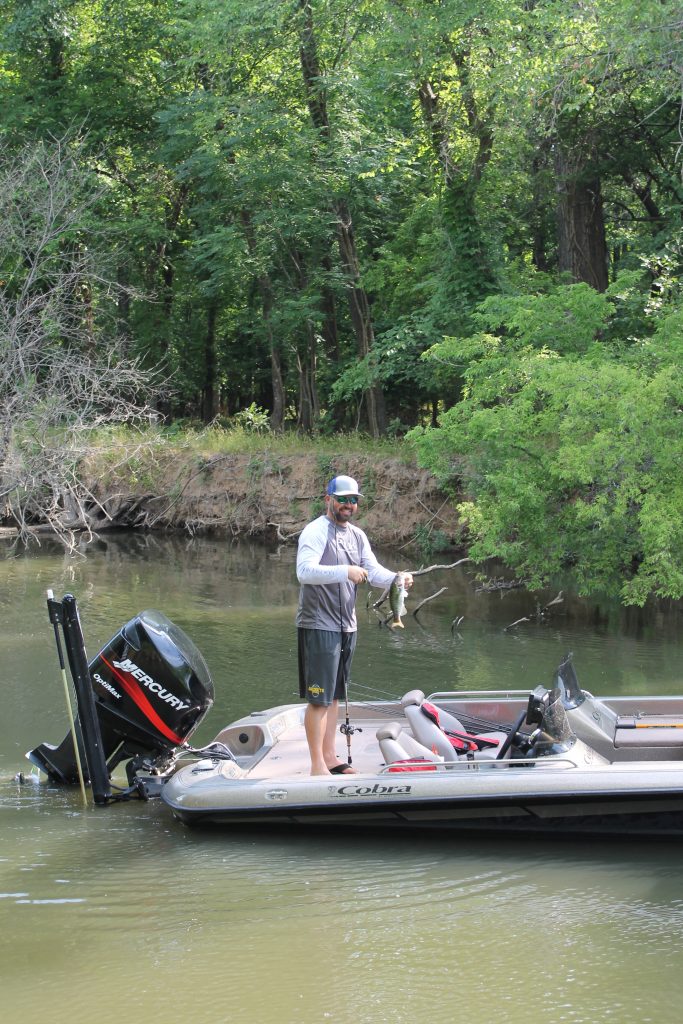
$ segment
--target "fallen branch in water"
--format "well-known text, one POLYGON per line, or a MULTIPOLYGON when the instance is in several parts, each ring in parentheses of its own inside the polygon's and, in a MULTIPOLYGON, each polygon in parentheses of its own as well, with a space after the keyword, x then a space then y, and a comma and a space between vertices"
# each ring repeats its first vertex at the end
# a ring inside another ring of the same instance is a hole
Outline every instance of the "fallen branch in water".
POLYGON ((556 597, 541 609, 541 614, 544 614, 548 608, 557 604, 563 603, 564 600, 563 595, 563 591, 560 591, 556 597))
POLYGON ((421 608, 426 604, 430 602, 439 596, 449 588, 443 587, 438 590, 438 591, 424 599, 418 604, 412 612, 413 617, 416 617, 421 608))
POLYGON ((523 580, 515 580, 491 579, 482 584, 480 587, 476 588, 475 593, 486 593, 523 588, 527 583, 523 580))
MULTIPOLYGON (((457 567, 464 563, 472 561, 470 557, 464 557, 453 563, 449 564, 437 564, 413 570, 404 570, 410 573, 414 577, 423 575, 436 570, 449 570, 457 567)), ((381 606, 386 599, 389 593, 390 587, 387 587, 382 593, 378 600, 373 603, 372 608, 376 610, 381 606)), ((419 604, 412 613, 414 615, 424 604, 433 599, 448 588, 444 587, 436 593, 427 598, 419 604)), ((368 608, 370 605, 370 596, 368 596, 368 608)))
MULTIPOLYGON (((387 598, 390 591, 390 587, 386 587, 378 599, 372 605, 373 610, 378 610, 387 598)), ((368 596, 368 603, 370 598, 370 592, 368 596)))
POLYGON ((535 615, 529 616, 525 616, 511 623, 503 629, 504 632, 509 630, 523 623, 532 621, 541 622, 546 618, 548 609, 564 602, 563 591, 559 591, 558 595, 542 607, 537 603, 535 615))
POLYGON ((453 569, 465 563, 473 561, 470 557, 464 557, 453 563, 449 564, 437 564, 414 570, 409 570, 413 577, 423 575, 436 570, 448 570, 453 569))
POLYGON ((511 623, 503 629, 504 632, 509 630, 523 623, 532 621, 529 616, 525 616, 511 623))

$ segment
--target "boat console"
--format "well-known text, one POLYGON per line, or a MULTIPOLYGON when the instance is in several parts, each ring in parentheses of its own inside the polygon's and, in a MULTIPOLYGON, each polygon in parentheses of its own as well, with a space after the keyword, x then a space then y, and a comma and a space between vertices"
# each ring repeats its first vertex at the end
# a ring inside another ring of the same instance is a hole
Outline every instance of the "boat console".
POLYGON ((418 690, 408 691, 400 701, 407 723, 394 722, 377 730, 377 738, 386 763, 414 765, 410 770, 428 769, 430 762, 456 763, 462 760, 485 761, 507 761, 531 766, 542 759, 570 757, 575 764, 608 763, 615 759, 615 735, 619 734, 617 714, 580 687, 571 659, 569 654, 559 665, 550 688, 539 684, 529 695, 524 709, 513 718, 515 702, 508 693, 486 694, 487 701, 497 709, 499 720, 485 729, 476 727, 476 703, 474 694, 437 694, 427 698, 418 690), (492 703, 494 697, 502 698, 492 703))

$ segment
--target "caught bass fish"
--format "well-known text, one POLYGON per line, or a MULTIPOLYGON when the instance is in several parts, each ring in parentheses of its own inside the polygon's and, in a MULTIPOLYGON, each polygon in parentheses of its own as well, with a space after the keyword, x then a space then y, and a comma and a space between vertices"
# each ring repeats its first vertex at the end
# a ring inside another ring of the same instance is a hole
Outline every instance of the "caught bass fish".
POLYGON ((395 579, 390 588, 389 597, 390 607, 392 612, 393 620, 390 624, 390 628, 404 628, 401 618, 405 613, 405 600, 407 595, 407 591, 402 574, 398 574, 395 579))

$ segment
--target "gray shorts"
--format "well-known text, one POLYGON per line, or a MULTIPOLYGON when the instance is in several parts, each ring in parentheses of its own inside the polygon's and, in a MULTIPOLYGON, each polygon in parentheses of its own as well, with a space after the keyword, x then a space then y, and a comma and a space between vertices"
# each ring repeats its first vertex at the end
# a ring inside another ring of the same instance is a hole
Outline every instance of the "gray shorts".
POLYGON ((313 705, 329 706, 334 700, 344 700, 345 690, 350 683, 350 671, 357 638, 356 632, 337 632, 299 627, 298 634, 299 695, 313 705))

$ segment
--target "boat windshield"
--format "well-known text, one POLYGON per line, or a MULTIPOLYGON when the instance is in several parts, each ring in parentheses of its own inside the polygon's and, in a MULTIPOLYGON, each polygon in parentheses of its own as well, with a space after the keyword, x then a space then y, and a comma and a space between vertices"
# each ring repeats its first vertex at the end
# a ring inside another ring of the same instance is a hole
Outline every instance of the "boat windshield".
POLYGON ((565 708, 572 709, 577 707, 584 702, 586 696, 579 684, 573 664, 571 652, 569 653, 561 663, 556 672, 554 684, 561 692, 562 702, 565 708))
POLYGON ((564 704, 563 691, 557 686, 549 694, 550 699, 544 711, 537 737, 534 743, 534 756, 539 757, 553 755, 568 751, 574 743, 576 738, 570 726, 564 704))

